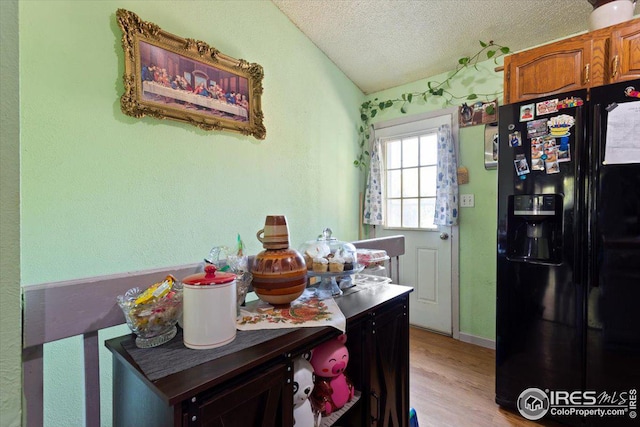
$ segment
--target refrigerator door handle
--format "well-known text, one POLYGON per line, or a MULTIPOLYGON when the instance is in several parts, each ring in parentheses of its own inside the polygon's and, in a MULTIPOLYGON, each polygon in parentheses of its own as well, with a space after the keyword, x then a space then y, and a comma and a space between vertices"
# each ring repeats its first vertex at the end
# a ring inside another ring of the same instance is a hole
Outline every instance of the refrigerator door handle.
MULTIPOLYGON (((589 149, 590 164, 588 168, 590 176, 586 181, 586 194, 596 194, 596 191, 600 184, 599 178, 604 148, 601 143, 603 137, 602 132, 602 104, 594 104, 592 107, 593 116, 591 142, 589 149)), ((598 208, 598 199, 592 196, 587 198, 588 207, 587 211, 586 236, 586 240, 588 251, 587 266, 586 270, 587 280, 585 283, 592 287, 598 287, 598 278, 596 272, 597 269, 596 248, 597 243, 595 233, 598 208)))

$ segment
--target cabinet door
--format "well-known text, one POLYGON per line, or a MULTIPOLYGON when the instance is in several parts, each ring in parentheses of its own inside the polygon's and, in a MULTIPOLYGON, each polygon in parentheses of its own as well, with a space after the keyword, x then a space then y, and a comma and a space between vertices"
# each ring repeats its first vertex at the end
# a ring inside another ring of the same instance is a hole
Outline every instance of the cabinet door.
POLYGON ((611 83, 616 82, 640 78, 640 18, 621 28, 614 30, 611 37, 611 83))
POLYGON ((380 427, 403 427, 408 426, 409 407, 409 334, 408 311, 408 299, 404 298, 386 310, 378 312, 370 319, 369 350, 371 362, 369 375, 370 381, 370 412, 371 426, 380 427))
POLYGON ((505 75, 504 79, 505 103, 513 103, 525 100, 548 96, 554 94, 590 87, 590 66, 592 47, 592 39, 581 36, 543 46, 519 53, 507 56, 505 60, 505 75))
POLYGON ((190 426, 209 427, 245 427, 249 426, 262 427, 291 427, 293 423, 293 403, 292 388, 287 380, 291 381, 291 374, 283 362, 263 371, 259 371, 241 378, 213 393, 204 393, 187 403, 187 412, 184 417, 188 423, 184 427, 190 426))

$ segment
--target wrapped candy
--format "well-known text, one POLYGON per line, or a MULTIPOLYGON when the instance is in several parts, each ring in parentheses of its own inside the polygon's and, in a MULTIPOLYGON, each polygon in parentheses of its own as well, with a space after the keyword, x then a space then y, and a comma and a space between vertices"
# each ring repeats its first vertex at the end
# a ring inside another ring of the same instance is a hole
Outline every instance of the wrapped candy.
POLYGON ((124 314, 126 322, 130 328, 137 336, 136 345, 141 348, 153 347, 168 341, 176 335, 176 324, 182 312, 182 286, 173 276, 169 275, 163 280, 155 283, 142 291, 138 288, 129 289, 125 294, 117 296, 117 301, 124 314))

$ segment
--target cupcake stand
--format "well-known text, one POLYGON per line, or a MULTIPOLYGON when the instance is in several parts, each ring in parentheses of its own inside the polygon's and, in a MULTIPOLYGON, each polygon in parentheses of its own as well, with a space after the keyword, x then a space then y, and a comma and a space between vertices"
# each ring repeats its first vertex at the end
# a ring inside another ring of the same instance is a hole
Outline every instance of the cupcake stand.
POLYGON ((351 276, 362 271, 364 267, 357 263, 356 250, 355 246, 351 243, 340 241, 333 237, 331 229, 325 228, 316 240, 309 241, 303 244, 299 251, 304 254, 308 269, 307 274, 308 279, 316 278, 318 281, 309 287, 316 288, 316 294, 320 299, 324 299, 341 296, 344 290, 354 286, 351 276), (335 264, 336 260, 340 260, 344 267, 352 267, 348 269, 346 268, 341 271, 332 271, 331 264, 335 264), (322 270, 315 267, 321 260, 325 266, 322 270))
POLYGON ((309 270, 307 274, 309 278, 316 277, 320 280, 312 286, 316 288, 316 294, 320 299, 324 299, 341 296, 343 294, 343 290, 354 286, 351 276, 362 271, 364 267, 362 266, 356 265, 354 269, 348 271, 336 272, 324 272, 320 273, 309 270))

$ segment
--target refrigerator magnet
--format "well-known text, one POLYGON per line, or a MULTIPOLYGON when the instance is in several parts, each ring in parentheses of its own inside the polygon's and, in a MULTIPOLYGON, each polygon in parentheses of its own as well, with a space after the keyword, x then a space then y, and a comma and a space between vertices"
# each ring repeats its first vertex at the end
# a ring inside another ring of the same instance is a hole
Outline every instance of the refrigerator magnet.
POLYGON ((573 116, 566 114, 562 114, 550 118, 547 124, 548 124, 550 134, 555 137, 568 136, 570 128, 575 124, 575 119, 573 116))
POLYGON ((581 106, 584 104, 583 100, 579 97, 568 97, 558 102, 557 110, 568 108, 571 108, 581 106))
POLYGON ((553 161, 547 161, 549 160, 545 161, 545 165, 546 173, 548 174, 552 174, 559 173, 560 171, 559 164, 557 160, 553 161))
POLYGON ((640 91, 636 90, 635 87, 631 86, 630 86, 625 89, 625 96, 630 97, 640 98, 640 91))
POLYGON ((535 120, 527 122, 527 138, 533 138, 546 135, 548 134, 547 125, 547 119, 541 119, 539 120, 535 120))
POLYGON ((558 147, 556 146, 550 146, 544 148, 545 161, 548 162, 552 162, 557 161, 557 157, 558 147))
POLYGON ((509 143, 510 147, 518 147, 522 145, 522 141, 520 132, 519 131, 515 131, 515 132, 509 134, 509 143))
POLYGON ((545 170, 545 166, 544 161, 540 156, 539 158, 533 159, 532 160, 532 164, 531 169, 537 171, 541 171, 545 170))
POLYGON ((520 122, 528 121, 533 119, 534 117, 533 113, 534 111, 534 105, 532 102, 531 104, 527 104, 520 107, 520 122))
POLYGON ((544 170, 544 160, 542 157, 544 153, 544 145, 542 142, 542 138, 536 138, 532 140, 531 151, 531 157, 532 161, 531 170, 544 170))
POLYGON ((558 162, 567 162, 571 161, 569 138, 565 136, 560 138, 560 144, 557 148, 557 154, 558 162))
POLYGON ((548 100, 542 102, 536 103, 536 114, 537 116, 549 114, 554 113, 558 111, 558 99, 554 99, 548 100))
POLYGON ((558 162, 569 162, 571 161, 570 148, 571 147, 567 146, 566 149, 562 149, 562 145, 561 147, 558 147, 557 156, 558 162))
POLYGON ((544 151, 544 155, 545 169, 547 174, 554 174, 560 172, 558 161, 558 147, 554 145, 555 146, 551 146, 545 147, 544 151))
POLYGON ((516 160, 514 160, 515 169, 518 176, 524 175, 530 173, 530 171, 526 158, 524 154, 520 154, 516 156, 516 160))

